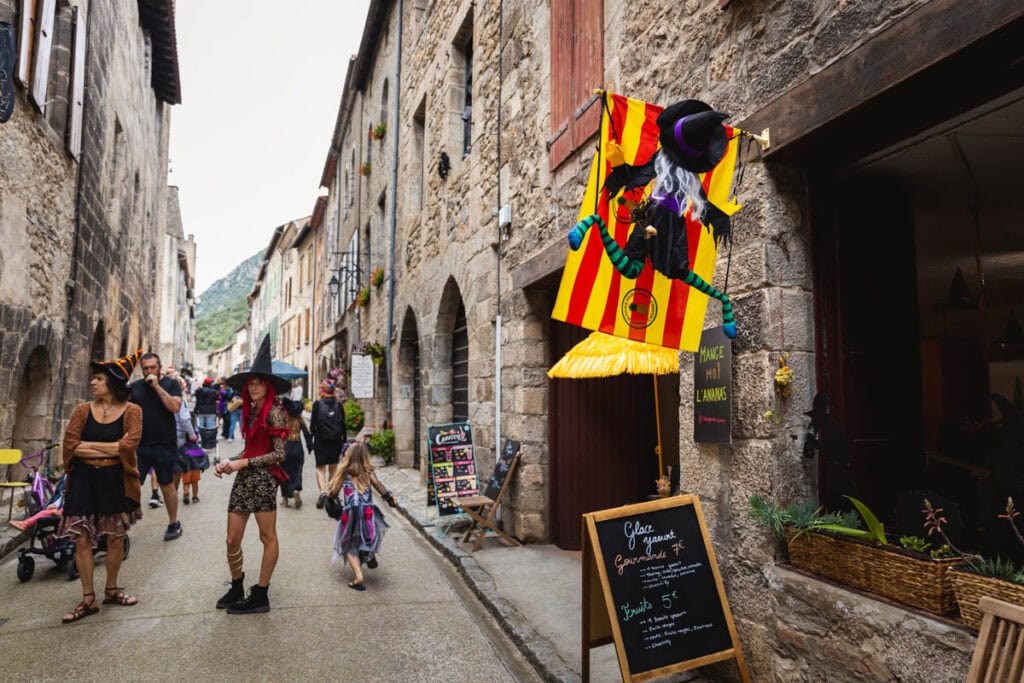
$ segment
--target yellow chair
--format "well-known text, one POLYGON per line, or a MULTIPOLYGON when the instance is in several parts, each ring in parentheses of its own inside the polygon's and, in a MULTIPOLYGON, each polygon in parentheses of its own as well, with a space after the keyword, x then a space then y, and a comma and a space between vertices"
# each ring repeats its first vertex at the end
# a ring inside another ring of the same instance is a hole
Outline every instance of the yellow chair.
POLYGON ((22 451, 19 449, 0 449, 0 465, 7 464, 7 472, 6 477, 8 481, 0 482, 0 489, 11 489, 8 521, 12 520, 15 493, 12 489, 24 489, 31 485, 27 482, 14 482, 10 481, 11 474, 13 465, 19 463, 22 458, 22 451))

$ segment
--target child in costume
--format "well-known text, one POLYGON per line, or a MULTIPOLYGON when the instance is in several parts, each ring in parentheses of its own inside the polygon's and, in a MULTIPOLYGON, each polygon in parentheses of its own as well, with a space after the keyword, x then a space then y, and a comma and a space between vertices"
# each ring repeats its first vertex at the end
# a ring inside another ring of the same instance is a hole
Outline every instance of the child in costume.
POLYGON ((354 579, 348 585, 352 590, 365 591, 361 566, 365 562, 370 569, 377 567, 377 557, 383 536, 388 527, 379 508, 374 504, 372 491, 375 487, 384 499, 394 508, 395 502, 391 494, 379 481, 370 462, 370 451, 365 443, 355 443, 347 451, 338 469, 329 484, 329 495, 333 497, 342 496, 342 514, 337 527, 334 542, 334 559, 344 557, 353 571, 354 579))
POLYGON ((710 171, 721 161, 728 147, 728 135, 722 122, 729 115, 714 111, 705 103, 695 100, 687 100, 670 105, 657 118, 660 147, 644 164, 634 166, 626 164, 620 148, 614 144, 609 147, 608 161, 613 167, 605 182, 609 202, 622 193, 619 203, 631 213, 626 221, 635 224, 623 250, 610 234, 602 218, 595 214, 584 218, 569 232, 568 239, 571 249, 579 250, 587 229, 597 224, 605 251, 617 271, 626 279, 637 279, 649 258, 653 269, 672 279, 680 280, 705 294, 721 301, 725 334, 730 338, 737 336, 730 298, 712 286, 691 270, 687 233, 687 220, 695 220, 712 230, 716 240, 730 237, 731 225, 728 215, 709 201, 698 174, 710 171), (649 197, 645 196, 645 187, 655 181, 649 197))

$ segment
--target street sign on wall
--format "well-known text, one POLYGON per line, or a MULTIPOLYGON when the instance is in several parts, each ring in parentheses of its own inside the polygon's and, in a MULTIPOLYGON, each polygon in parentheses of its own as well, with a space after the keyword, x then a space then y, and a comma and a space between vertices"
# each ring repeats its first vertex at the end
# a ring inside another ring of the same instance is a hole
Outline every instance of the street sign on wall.
POLYGON ((374 366, 371 356, 367 355, 352 355, 352 370, 351 374, 352 394, 354 398, 373 398, 374 392, 374 366))

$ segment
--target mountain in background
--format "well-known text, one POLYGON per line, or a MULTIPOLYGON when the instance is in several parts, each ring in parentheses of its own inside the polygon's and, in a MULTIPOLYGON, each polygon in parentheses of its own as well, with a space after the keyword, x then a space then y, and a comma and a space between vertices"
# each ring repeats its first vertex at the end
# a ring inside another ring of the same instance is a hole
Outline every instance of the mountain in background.
POLYGON ((245 322, 248 312, 247 295, 251 290, 257 276, 264 252, 262 250, 244 261, 227 275, 213 283, 198 299, 196 313, 196 335, 195 348, 202 350, 211 350, 223 347, 232 339, 235 331, 245 322))

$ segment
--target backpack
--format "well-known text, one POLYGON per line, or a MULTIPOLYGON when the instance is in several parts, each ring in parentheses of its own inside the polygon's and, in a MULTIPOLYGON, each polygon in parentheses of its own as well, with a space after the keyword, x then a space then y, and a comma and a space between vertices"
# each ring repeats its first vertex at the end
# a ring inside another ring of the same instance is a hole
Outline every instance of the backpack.
POLYGON ((318 408, 319 412, 318 416, 317 431, 316 438, 328 441, 342 441, 346 438, 345 417, 343 406, 335 401, 332 405, 325 402, 321 401, 318 408))

